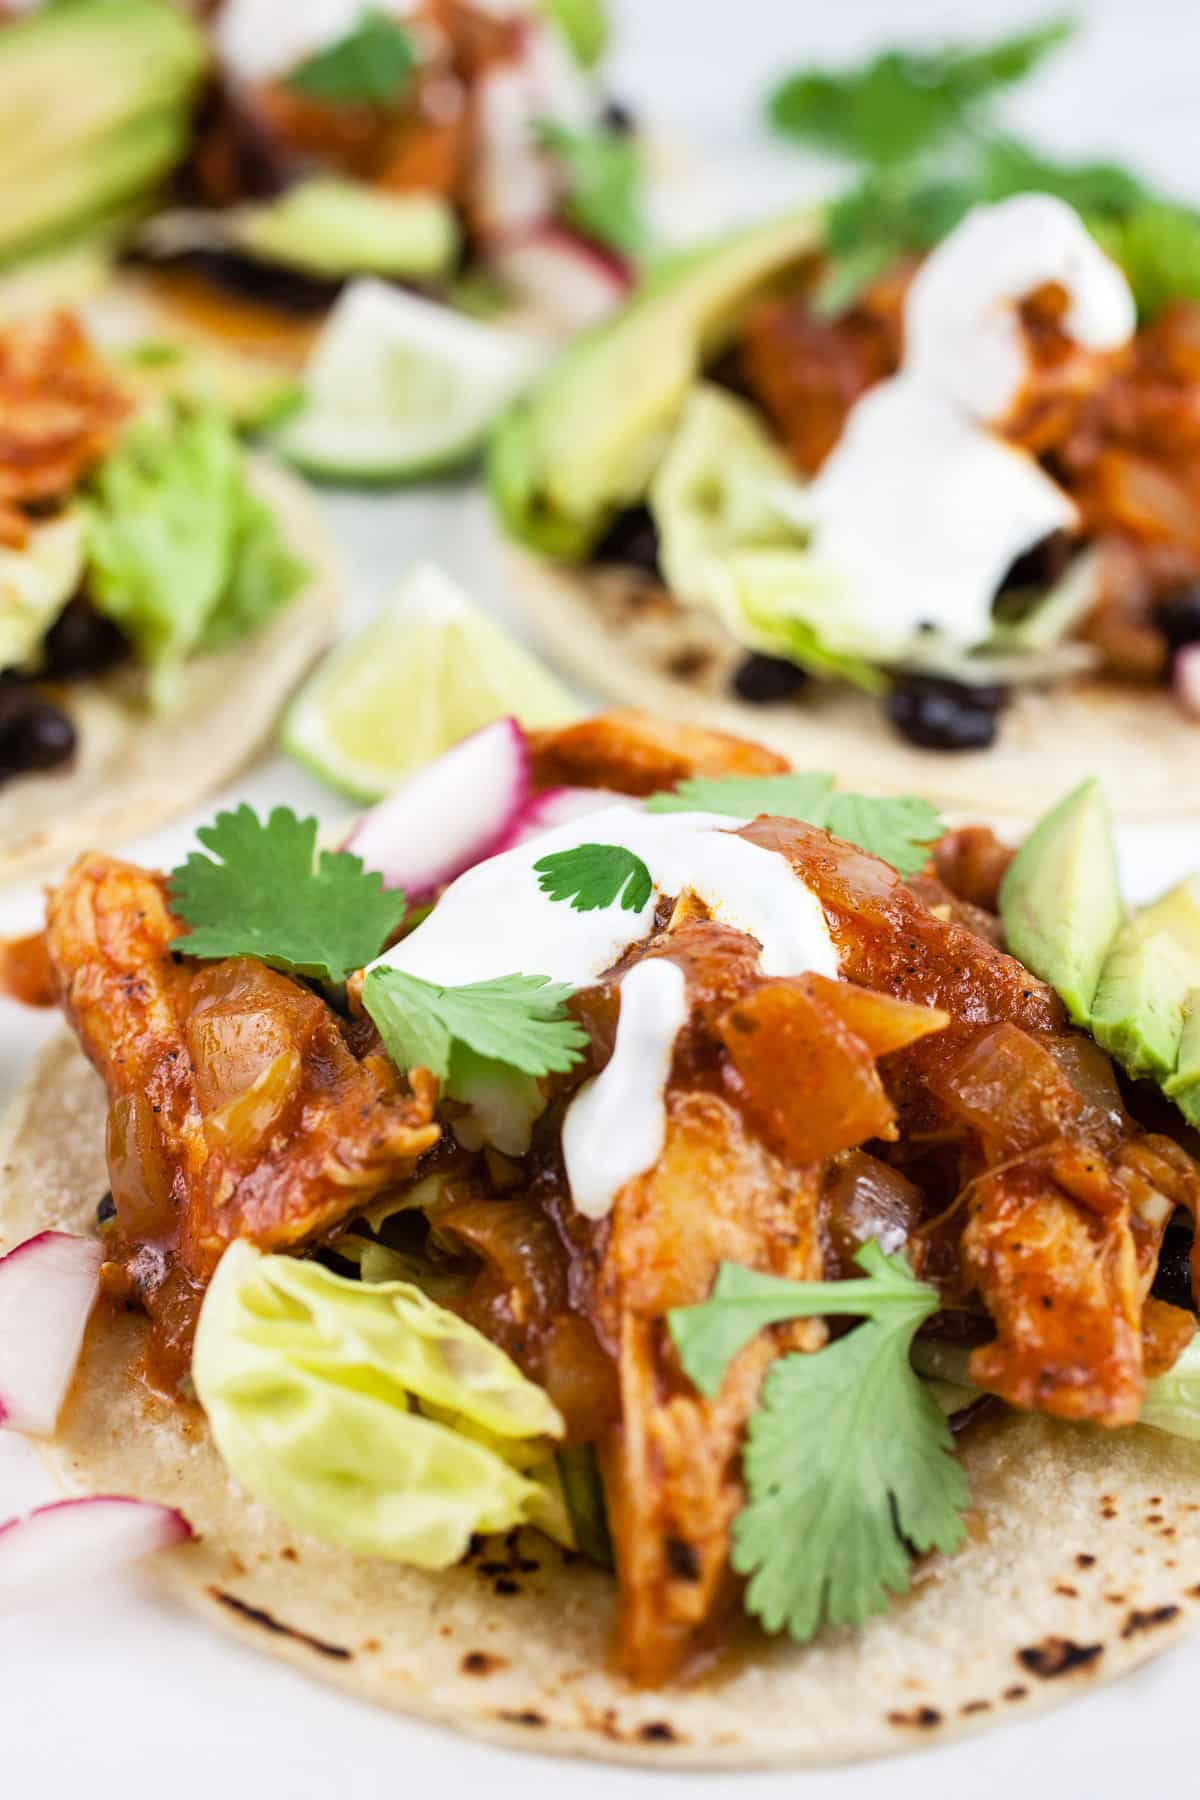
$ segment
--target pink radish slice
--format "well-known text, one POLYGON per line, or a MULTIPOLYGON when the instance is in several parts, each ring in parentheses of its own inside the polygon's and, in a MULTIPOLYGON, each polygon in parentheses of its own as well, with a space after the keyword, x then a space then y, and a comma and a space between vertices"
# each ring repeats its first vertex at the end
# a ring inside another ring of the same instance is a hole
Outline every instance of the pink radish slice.
POLYGON ((514 718, 505 718, 475 732, 405 780, 359 820, 342 846, 360 856, 366 869, 382 871, 386 887, 402 887, 413 900, 426 899, 459 874, 494 853, 505 842, 529 799, 531 781, 530 758, 525 733, 514 718))
POLYGON ((625 299, 632 283, 628 269, 588 239, 567 228, 556 224, 544 226, 508 240, 491 251, 491 260, 499 276, 526 299, 549 312, 566 325, 578 330, 601 320, 625 299))
POLYGON ((528 841, 556 827, 615 805, 633 804, 627 796, 602 788, 591 789, 565 786, 558 786, 535 795, 530 799, 516 821, 514 830, 501 847, 506 849, 528 841))
POLYGON ((553 212, 556 202, 555 178, 550 162, 539 146, 536 127, 539 114, 528 71, 519 66, 503 65, 493 69, 478 83, 475 104, 475 149, 472 172, 471 209, 477 230, 486 236, 499 238, 533 228, 553 212))
POLYGON ((51 1503, 0 1525, 0 1613, 14 1611, 67 1590, 76 1590, 116 1566, 183 1542, 195 1535, 183 1513, 159 1503, 118 1496, 97 1496, 51 1503))
POLYGON ((1175 696, 1182 710, 1191 718, 1200 719, 1200 643, 1194 643, 1180 649, 1174 659, 1172 677, 1175 696))
POLYGON ((52 1435, 77 1362, 87 1321, 97 1293, 104 1250, 98 1240, 48 1230, 24 1242, 0 1260, 0 1425, 35 1438, 52 1435))

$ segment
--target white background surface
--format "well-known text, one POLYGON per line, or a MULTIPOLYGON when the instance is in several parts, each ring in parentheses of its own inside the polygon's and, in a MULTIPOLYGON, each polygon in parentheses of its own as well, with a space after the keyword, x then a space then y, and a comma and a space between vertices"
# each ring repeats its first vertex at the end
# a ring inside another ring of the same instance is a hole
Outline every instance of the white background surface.
MULTIPOLYGON (((672 1777, 538 1759, 490 1749, 353 1704, 180 1618, 132 1575, 116 1577, 53 1608, 0 1622, 0 1795, 6 1800, 53 1800, 83 1792, 95 1800, 234 1800, 263 1795, 301 1800, 476 1791, 505 1795, 550 1782, 563 1800, 660 1793, 765 1795, 789 1789, 838 1800, 911 1800, 935 1791, 973 1800, 1020 1794, 1023 1800, 1113 1800, 1173 1781, 1182 1797, 1200 1786, 1200 1641, 1057 1713, 903 1760, 810 1775, 672 1777)), ((704 214, 750 215, 814 190, 832 172, 765 141, 755 124, 758 99, 769 81, 794 61, 855 55, 874 42, 950 33, 967 36, 1047 15, 1015 0, 844 0, 827 7, 796 0, 624 0, 615 88, 715 169, 716 183, 669 208, 675 234, 704 225, 704 214)), ((1085 35, 1012 110, 1013 121, 1063 151, 1119 151, 1183 193, 1199 193, 1195 105, 1200 66, 1200 11, 1191 0, 1095 0, 1076 7, 1085 35)), ((399 572, 418 555, 435 555, 502 617, 504 602, 483 506, 469 491, 444 488, 431 494, 366 500, 343 496, 322 503, 342 543, 348 578, 347 624, 366 616, 399 572)), ((1200 861, 1200 832, 1126 832, 1123 847, 1128 891, 1143 898, 1200 861)), ((281 757, 263 765, 229 791, 260 805, 278 799, 334 817, 338 803, 281 757)), ((23 1443, 0 1435, 0 1518, 50 1495, 48 1482, 23 1443)), ((0 1001, 0 1095, 10 1093, 46 1023, 0 1001)), ((133 850, 168 867, 215 804, 133 850)), ((0 931, 33 927, 38 917, 38 889, 31 887, 0 894, 0 931)))

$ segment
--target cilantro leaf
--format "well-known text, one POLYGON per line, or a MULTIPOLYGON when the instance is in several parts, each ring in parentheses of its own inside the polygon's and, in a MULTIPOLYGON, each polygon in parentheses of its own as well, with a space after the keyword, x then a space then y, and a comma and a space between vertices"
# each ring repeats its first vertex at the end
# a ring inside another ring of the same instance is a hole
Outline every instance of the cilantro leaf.
POLYGON ((748 1577, 747 1606, 771 1632, 786 1629, 797 1642, 810 1638, 823 1623, 859 1625, 909 1586, 912 1554, 935 1547, 949 1553, 963 1541, 967 1487, 944 1416, 911 1367, 910 1348, 918 1327, 940 1305, 936 1290, 916 1280, 901 1256, 887 1257, 873 1241, 856 1258, 867 1279, 835 1283, 795 1283, 724 1264, 709 1301, 669 1314, 669 1326, 686 1370, 706 1394, 714 1392, 732 1356, 762 1328, 785 1319, 825 1314, 862 1314, 866 1322, 816 1353, 785 1355, 768 1372, 759 1410, 750 1420, 744 1466, 748 1499, 733 1528, 733 1567, 748 1577))
POLYGON ((1200 216, 1186 208, 1148 200, 1121 219, 1091 221, 1092 228, 1102 245, 1120 265, 1132 289, 1140 317, 1150 318, 1172 299, 1200 299, 1200 216))
POLYGON ((338 983, 376 956, 404 916, 408 902, 400 890, 384 890, 381 874, 365 872, 360 858, 345 851, 316 853, 317 819, 299 820, 289 808, 275 808, 264 824, 245 803, 196 832, 212 856, 194 852, 171 874, 171 905, 192 931, 174 940, 171 948, 201 959, 249 955, 291 972, 338 983))
POLYGON ((563 207, 564 217, 581 232, 627 257, 635 257, 646 245, 647 233, 640 200, 642 171, 640 150, 635 138, 616 134, 601 127, 583 130, 544 120, 539 129, 540 143, 561 158, 569 188, 563 207))
POLYGON ((650 900, 653 890, 652 879, 644 862, 624 846, 609 844, 585 844, 569 850, 547 855, 534 864, 541 890, 555 901, 569 900, 574 910, 587 911, 608 908, 620 898, 622 910, 640 912, 650 900))
POLYGON ((890 48, 858 67, 842 71, 806 70, 792 75, 775 88, 768 102, 768 116, 775 129, 824 149, 883 167, 938 148, 950 137, 968 131, 990 101, 1003 89, 1022 80, 1074 31, 1071 22, 1061 19, 977 49, 952 45, 929 53, 890 48))
POLYGON ((388 105, 406 92, 419 59, 411 33, 387 13, 377 8, 366 8, 355 25, 341 38, 317 51, 294 67, 285 77, 285 86, 308 98, 332 103, 388 105))
POLYGON ((926 863, 930 847, 945 831, 944 822, 934 807, 916 796, 874 797, 834 792, 832 775, 808 771, 759 777, 699 778, 682 781, 672 792, 652 795, 645 804, 649 812, 705 811, 745 818, 768 814, 797 819, 828 831, 886 861, 902 875, 916 874, 926 863))
POLYGON ((690 778, 679 782, 673 791, 652 794, 644 805, 648 813, 703 811, 739 817, 756 817, 764 811, 813 823, 822 821, 833 784, 833 776, 824 772, 800 771, 777 775, 716 778, 690 778))
POLYGON ((928 861, 930 846, 945 833, 946 826, 937 810, 923 798, 909 795, 879 798, 846 793, 834 793, 829 800, 824 828, 836 836, 869 851, 905 875, 916 874, 928 861))
POLYGON ((371 970, 363 985, 363 1002, 395 1063, 402 1068, 427 1067, 444 1082, 453 1076, 456 1046, 461 1046, 487 1060, 534 1076, 567 1071, 579 1061, 587 1036, 582 1026, 565 1011, 572 988, 539 975, 515 974, 461 986, 443 987, 385 965, 371 970))

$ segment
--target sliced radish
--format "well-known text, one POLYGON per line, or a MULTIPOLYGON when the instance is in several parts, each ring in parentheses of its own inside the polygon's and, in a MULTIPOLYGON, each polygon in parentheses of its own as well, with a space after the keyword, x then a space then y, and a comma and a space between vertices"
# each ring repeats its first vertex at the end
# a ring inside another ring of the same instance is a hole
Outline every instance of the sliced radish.
POLYGON ((506 849, 528 841, 556 827, 615 805, 633 805, 628 796, 607 789, 560 786, 546 790, 530 799, 515 822, 513 830, 500 847, 506 849))
POLYGON ((158 1503, 120 1496, 98 1496, 52 1503, 0 1525, 0 1613, 13 1611, 66 1590, 77 1590, 91 1579, 118 1565, 179 1544, 195 1535, 182 1512, 158 1503))
POLYGON ((560 224, 549 224, 511 238, 493 248, 489 258, 498 275, 523 298, 553 316, 554 320, 573 330, 583 329, 605 317, 628 296, 633 280, 628 266, 590 239, 560 224))
POLYGON ((52 1435, 77 1362, 87 1321, 97 1293, 104 1250, 97 1240, 48 1230, 24 1242, 0 1260, 0 1425, 35 1438, 52 1435))
POLYGON ((1200 642, 1184 646, 1176 654, 1173 664, 1172 677, 1175 696, 1182 710, 1191 718, 1200 719, 1200 642))
POLYGON ((530 755, 525 734, 515 718, 505 718, 474 732, 403 782, 360 819, 342 846, 360 856, 368 869, 381 871, 387 887, 403 887, 411 899, 424 900, 465 870, 495 853, 508 839, 529 800, 531 781, 530 755))

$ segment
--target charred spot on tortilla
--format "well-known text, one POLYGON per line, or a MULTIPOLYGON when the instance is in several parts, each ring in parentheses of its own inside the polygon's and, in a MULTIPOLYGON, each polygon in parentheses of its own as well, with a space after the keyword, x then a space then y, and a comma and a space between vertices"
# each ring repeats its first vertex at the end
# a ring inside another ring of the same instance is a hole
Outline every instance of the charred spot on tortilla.
POLYGON ((1015 1684, 1005 1689, 1002 1697, 1008 1702, 1018 1702, 1028 1697, 1029 1689, 1021 1684, 1015 1684))
POLYGON ((679 1741, 678 1735, 673 1726, 665 1721, 650 1721, 639 1727, 638 1736, 645 1743, 674 1743, 679 1741))
POLYGON ((894 1711, 887 1713, 888 1722, 896 1726, 926 1730, 934 1729, 943 1722, 943 1715, 939 1710, 927 1705, 922 1705, 908 1712, 894 1711))
POLYGON ((507 1659, 484 1651, 477 1651, 466 1652, 460 1660, 460 1669, 465 1674, 478 1677, 486 1677, 507 1667, 507 1659))
POLYGON ((1102 1643, 1080 1644, 1066 1637, 1051 1635, 1037 1644, 1020 1649, 1016 1653, 1017 1661, 1031 1673, 1042 1679, 1056 1679, 1071 1672, 1094 1665, 1103 1655, 1104 1647, 1102 1643))
POLYGON ((1123 1623, 1120 1636, 1125 1640, 1168 1623, 1180 1615, 1181 1609, 1177 1604, 1165 1603, 1149 1609, 1132 1609, 1123 1623))
POLYGON ((216 1587, 209 1587, 208 1591, 212 1598, 239 1617, 262 1628, 272 1635, 291 1639, 306 1646, 324 1657, 341 1662, 353 1661, 354 1652, 293 1627, 278 1619, 268 1611, 216 1587))
POLYGON ((674 651, 667 659, 664 665, 666 672, 685 682, 698 681, 710 673, 715 661, 714 653, 705 646, 691 646, 674 651))
POLYGON ((503 1710, 496 1716, 504 1722, 531 1728, 544 1728, 548 1722, 542 1714, 533 1709, 503 1710))
POLYGON ((1077 1553, 1075 1558, 1076 1566, 1080 1569, 1087 1569, 1096 1565, 1097 1557, 1091 1553, 1077 1553))

